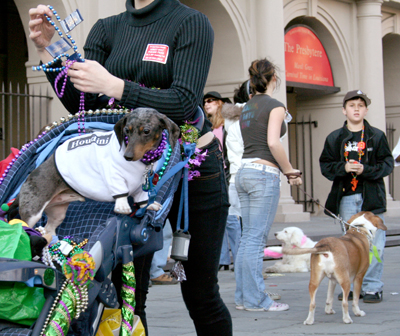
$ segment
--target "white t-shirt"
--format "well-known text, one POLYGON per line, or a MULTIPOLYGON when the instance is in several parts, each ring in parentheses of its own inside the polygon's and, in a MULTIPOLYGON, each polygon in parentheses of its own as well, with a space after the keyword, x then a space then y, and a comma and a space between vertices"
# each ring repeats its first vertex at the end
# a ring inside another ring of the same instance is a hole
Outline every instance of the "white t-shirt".
POLYGON ((125 144, 121 147, 116 136, 114 131, 107 132, 96 132, 76 137, 68 140, 58 147, 55 154, 55 160, 57 169, 67 184, 82 196, 98 201, 105 202, 112 202, 118 197, 131 195, 136 203, 148 200, 148 193, 142 190, 143 175, 147 166, 140 161, 127 161, 123 156, 125 149, 125 144))
MULTIPOLYGON (((396 146, 393 150, 392 154, 394 158, 396 161, 396 159, 400 154, 400 137, 399 140, 396 146)), ((400 166, 400 162, 397 162, 395 161, 395 167, 400 166)))

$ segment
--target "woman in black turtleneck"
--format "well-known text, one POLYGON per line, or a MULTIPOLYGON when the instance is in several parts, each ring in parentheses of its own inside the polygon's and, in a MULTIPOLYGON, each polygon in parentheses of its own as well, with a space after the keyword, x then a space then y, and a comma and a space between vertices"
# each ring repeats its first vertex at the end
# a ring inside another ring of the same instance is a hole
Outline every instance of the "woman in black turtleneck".
MULTIPOLYGON (((68 73, 69 77, 62 102, 71 113, 78 112, 80 91, 85 92, 85 110, 104 107, 104 100, 99 98, 99 93, 118 100, 119 104, 127 108, 146 107, 154 108, 167 116, 179 125, 192 118, 197 107, 201 102, 211 60, 213 43, 213 31, 207 17, 175 0, 126 0, 126 12, 97 21, 88 35, 84 49, 86 62, 74 63, 68 73), (150 62, 145 51, 154 46, 161 48, 165 56, 150 62)), ((232 336, 232 324, 229 312, 220 297, 217 278, 221 245, 229 206, 221 153, 215 138, 207 146, 208 156, 199 169, 201 176, 189 182, 189 229, 191 236, 188 261, 184 263, 187 279, 181 286, 184 300, 195 325, 197 335, 232 336)), ((45 5, 30 10, 30 37, 35 44, 42 62, 46 63, 53 60, 44 48, 51 44, 54 29, 44 17, 44 13, 51 17, 52 13, 45 5)), ((135 259, 137 287, 136 292, 136 314, 140 316, 147 330, 144 308, 149 280, 149 272, 152 255, 135 259)), ((176 221, 180 196, 178 192, 168 217, 173 225, 176 221)), ((210 124, 207 120, 200 135, 206 134, 211 130, 210 124)), ((53 87, 56 73, 46 73, 53 87)))

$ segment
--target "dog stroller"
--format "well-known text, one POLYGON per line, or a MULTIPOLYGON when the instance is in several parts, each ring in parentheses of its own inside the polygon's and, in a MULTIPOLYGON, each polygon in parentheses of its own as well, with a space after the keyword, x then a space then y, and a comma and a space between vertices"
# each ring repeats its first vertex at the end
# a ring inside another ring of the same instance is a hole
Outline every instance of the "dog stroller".
MULTIPOLYGON (((179 142, 171 145, 169 155, 166 149, 163 155, 165 165, 159 163, 155 171, 159 170, 163 166, 163 178, 149 190, 149 200, 154 200, 163 205, 162 209, 156 212, 139 209, 134 216, 118 215, 113 211, 114 203, 97 202, 88 199, 84 202, 73 202, 69 204, 65 220, 57 229, 57 236, 77 237, 78 241, 88 240, 83 250, 89 252, 95 263, 95 276, 87 287, 87 294, 82 296, 88 308, 76 321, 70 321, 74 318, 58 308, 64 293, 68 290, 64 274, 42 263, 30 261, 21 261, 11 258, 0 258, 0 284, 22 283, 28 287, 42 288, 45 302, 39 316, 31 327, 14 322, 0 320, 0 335, 30 335, 35 336, 44 334, 44 328, 52 323, 60 329, 47 333, 62 335, 66 334, 57 323, 50 318, 58 309, 71 326, 68 331, 68 335, 95 335, 105 306, 112 308, 118 305, 117 294, 110 275, 117 264, 130 265, 134 258, 161 249, 163 242, 162 226, 172 204, 173 196, 181 177, 181 171, 186 162, 182 161, 179 142)), ((59 123, 55 123, 33 141, 25 145, 17 156, 7 168, 0 180, 0 204, 4 204, 15 198, 28 175, 51 155, 60 144, 69 138, 78 135, 78 115, 70 116, 59 123)), ((87 133, 92 129, 112 130, 116 122, 128 111, 120 109, 105 109, 85 112, 85 128, 87 133)), ((44 214, 42 219, 40 225, 47 221, 44 214)))

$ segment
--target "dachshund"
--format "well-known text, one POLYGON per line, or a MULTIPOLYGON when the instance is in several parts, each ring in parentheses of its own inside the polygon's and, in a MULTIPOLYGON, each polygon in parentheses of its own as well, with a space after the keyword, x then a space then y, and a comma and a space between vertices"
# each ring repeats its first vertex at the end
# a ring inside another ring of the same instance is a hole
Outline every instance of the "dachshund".
MULTIPOLYGON (((162 141, 164 128, 168 131, 170 144, 174 147, 180 134, 180 128, 166 116, 151 108, 137 108, 119 120, 115 125, 113 131, 89 133, 67 140, 56 149, 55 153, 51 156, 31 173, 21 187, 20 192, 12 206, 14 208, 19 207, 20 218, 32 228, 45 212, 48 218, 45 230, 55 236, 55 230, 64 220, 69 203, 73 201, 83 201, 88 198, 101 202, 111 202, 115 200, 114 212, 122 214, 128 214, 132 211, 127 200, 128 196, 132 196, 137 204, 145 205, 148 199, 147 192, 142 190, 143 178, 150 167, 140 161, 146 152, 156 149, 162 141)), ((154 203, 147 209, 154 210, 160 210, 161 204, 154 203)))

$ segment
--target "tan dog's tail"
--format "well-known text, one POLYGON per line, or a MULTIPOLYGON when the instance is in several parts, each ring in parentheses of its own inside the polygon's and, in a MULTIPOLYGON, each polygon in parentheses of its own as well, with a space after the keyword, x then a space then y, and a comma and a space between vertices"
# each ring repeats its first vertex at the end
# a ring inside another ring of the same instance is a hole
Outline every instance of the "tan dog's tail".
POLYGON ((321 253, 325 253, 330 251, 329 247, 325 245, 323 245, 316 247, 312 248, 290 247, 283 247, 282 252, 283 254, 292 255, 300 255, 310 253, 317 253, 317 254, 321 253))

